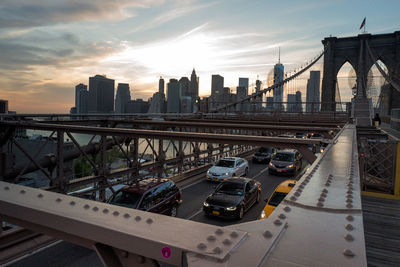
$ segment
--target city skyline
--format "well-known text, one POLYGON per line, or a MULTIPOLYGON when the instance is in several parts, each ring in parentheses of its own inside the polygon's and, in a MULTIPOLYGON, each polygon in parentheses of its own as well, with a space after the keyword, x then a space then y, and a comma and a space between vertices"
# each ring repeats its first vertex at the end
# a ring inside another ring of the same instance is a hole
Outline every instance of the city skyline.
POLYGON ((374 34, 400 30, 400 25, 392 25, 397 18, 396 11, 400 5, 395 1, 390 1, 384 6, 374 1, 326 1, 322 2, 308 1, 288 1, 271 4, 264 1, 150 1, 81 1, 77 3, 66 1, 43 1, 29 4, 16 0, 0 3, 0 47, 3 51, 0 56, 0 98, 9 100, 9 109, 22 113, 69 112, 69 108, 74 106, 75 86, 80 83, 88 84, 88 77, 98 74, 105 75, 119 83, 129 83, 133 99, 141 98, 146 99, 158 90, 158 79, 161 75, 165 80, 185 76, 189 77, 194 66, 200 79, 199 96, 211 95, 211 74, 219 74, 225 78, 225 86, 236 88, 238 77, 247 77, 254 82, 258 74, 261 80, 265 80, 269 72, 278 60, 278 47, 282 47, 281 60, 287 70, 294 69, 317 54, 322 48, 321 40, 329 35, 341 37, 360 34, 359 26, 363 18, 367 16, 367 31, 374 34))

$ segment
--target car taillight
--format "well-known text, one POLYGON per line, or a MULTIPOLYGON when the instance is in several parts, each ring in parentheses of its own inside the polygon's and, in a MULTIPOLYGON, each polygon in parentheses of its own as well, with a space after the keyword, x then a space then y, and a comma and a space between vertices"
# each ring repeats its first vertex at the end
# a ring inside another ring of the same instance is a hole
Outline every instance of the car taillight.
POLYGON ((183 191, 179 190, 179 198, 182 198, 182 192, 183 191))

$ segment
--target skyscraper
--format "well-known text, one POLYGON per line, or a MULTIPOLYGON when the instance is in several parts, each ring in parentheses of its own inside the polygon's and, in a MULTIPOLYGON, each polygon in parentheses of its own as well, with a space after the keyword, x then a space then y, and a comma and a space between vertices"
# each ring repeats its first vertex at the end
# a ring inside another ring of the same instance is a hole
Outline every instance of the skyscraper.
POLYGON ((115 112, 118 113, 125 113, 127 112, 126 108, 126 104, 131 100, 129 84, 125 83, 118 83, 117 91, 115 101, 115 112))
POLYGON ((159 92, 160 94, 164 94, 164 83, 165 83, 163 78, 160 76, 159 83, 159 92))
POLYGON ((76 112, 79 114, 83 114, 88 113, 89 94, 89 91, 85 90, 80 90, 79 93, 79 104, 76 108, 76 112))
POLYGON ((168 84, 167 85, 167 113, 179 113, 180 111, 180 100, 179 85, 178 80, 174 79, 170 79, 168 84))
POLYGON ((190 87, 190 80, 186 77, 181 77, 181 79, 179 81, 179 91, 180 97, 187 96, 191 96, 190 87))
POLYGON ((320 71, 310 71, 310 77, 308 80, 307 84, 306 101, 307 102, 306 107, 306 112, 318 112, 320 109, 320 71), (313 102, 317 102, 314 105, 313 102))
POLYGON ((299 113, 303 112, 302 101, 302 95, 300 91, 296 91, 296 99, 295 97, 296 104, 295 108, 296 112, 301 112, 299 113))
POLYGON ((195 70, 194 68, 191 75, 190 84, 190 95, 192 98, 193 99, 197 99, 199 96, 199 77, 197 77, 195 70))
POLYGON ((109 79, 104 76, 98 75, 93 76, 95 77, 89 77, 89 113, 109 113, 114 111, 114 85, 115 81, 113 79, 109 79))
POLYGON ((0 114, 8 114, 8 100, 4 100, 0 99, 0 114))
POLYGON ((75 103, 76 113, 84 113, 86 112, 82 112, 82 108, 87 112, 87 104, 88 106, 87 97, 84 102, 83 100, 82 102, 81 95, 84 95, 80 93, 83 92, 81 91, 87 92, 87 85, 81 83, 75 86, 75 103))
MULTIPOLYGON (((280 85, 273 90, 274 106, 274 110, 279 110, 280 107, 282 102, 283 102, 283 85, 280 85)), ((274 84, 278 83, 283 81, 284 73, 284 66, 280 63, 280 59, 276 65, 275 63, 274 70, 274 84)))
POLYGON ((295 110, 296 104, 296 94, 288 94, 287 97, 287 104, 286 111, 289 112, 296 112, 296 108, 295 110))
POLYGON ((212 75, 211 94, 211 102, 212 100, 211 108, 213 108, 217 107, 218 103, 222 101, 222 96, 224 84, 224 77, 221 76, 217 74, 218 75, 212 75))
POLYGON ((250 78, 239 78, 239 85, 237 86, 242 87, 244 87, 246 90, 246 98, 248 95, 249 79, 250 78))

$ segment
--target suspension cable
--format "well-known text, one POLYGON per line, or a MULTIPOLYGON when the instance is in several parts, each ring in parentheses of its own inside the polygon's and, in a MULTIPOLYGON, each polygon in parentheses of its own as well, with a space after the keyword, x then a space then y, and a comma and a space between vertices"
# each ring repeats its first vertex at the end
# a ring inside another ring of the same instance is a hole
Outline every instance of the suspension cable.
POLYGON ((400 86, 394 81, 390 78, 388 74, 385 73, 385 72, 377 62, 377 60, 369 46, 368 42, 366 40, 366 45, 370 56, 375 65, 378 69, 387 82, 389 82, 396 90, 400 92, 400 86))
POLYGON ((316 57, 314 61, 310 62, 310 64, 306 66, 302 69, 300 70, 296 73, 280 82, 276 83, 269 87, 259 91, 259 92, 245 98, 241 100, 216 108, 215 109, 210 111, 210 112, 214 113, 223 110, 225 110, 230 107, 236 106, 237 104, 241 104, 252 99, 254 99, 260 95, 264 93, 268 92, 280 86, 282 86, 286 83, 297 77, 303 73, 316 63, 324 54, 325 53, 325 49, 324 49, 319 56, 316 57))

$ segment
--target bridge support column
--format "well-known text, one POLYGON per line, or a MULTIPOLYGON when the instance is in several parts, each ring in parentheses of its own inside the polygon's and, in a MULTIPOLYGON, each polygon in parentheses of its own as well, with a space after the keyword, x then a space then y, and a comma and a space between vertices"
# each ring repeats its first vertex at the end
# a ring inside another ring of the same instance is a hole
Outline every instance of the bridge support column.
POLYGON ((57 131, 57 158, 56 156, 57 162, 57 163, 56 184, 62 193, 64 191, 65 183, 64 172, 63 168, 64 158, 63 150, 64 142, 64 132, 62 131, 57 131))
POLYGON ((106 196, 104 187, 107 183, 106 178, 106 171, 107 167, 106 156, 106 137, 105 135, 101 135, 100 144, 100 161, 99 174, 101 177, 101 179, 98 184, 99 187, 103 189, 99 190, 99 200, 103 202, 106 200, 106 196))
POLYGON ((131 167, 134 168, 134 172, 132 173, 130 178, 136 178, 139 174, 139 168, 141 164, 140 165, 139 158, 139 140, 138 138, 134 138, 133 140, 133 144, 131 145, 130 146, 132 158, 132 162, 131 167))
POLYGON ((335 105, 333 104, 335 101, 336 79, 336 75, 334 65, 334 53, 333 49, 335 45, 337 38, 335 37, 331 37, 329 38, 325 38, 322 42, 325 47, 324 59, 323 76, 322 82, 321 99, 321 111, 335 111, 335 105))
POLYGON ((159 139, 158 146, 158 160, 159 164, 158 171, 158 177, 161 178, 163 177, 164 170, 165 156, 164 146, 163 141, 164 141, 163 139, 159 139))

